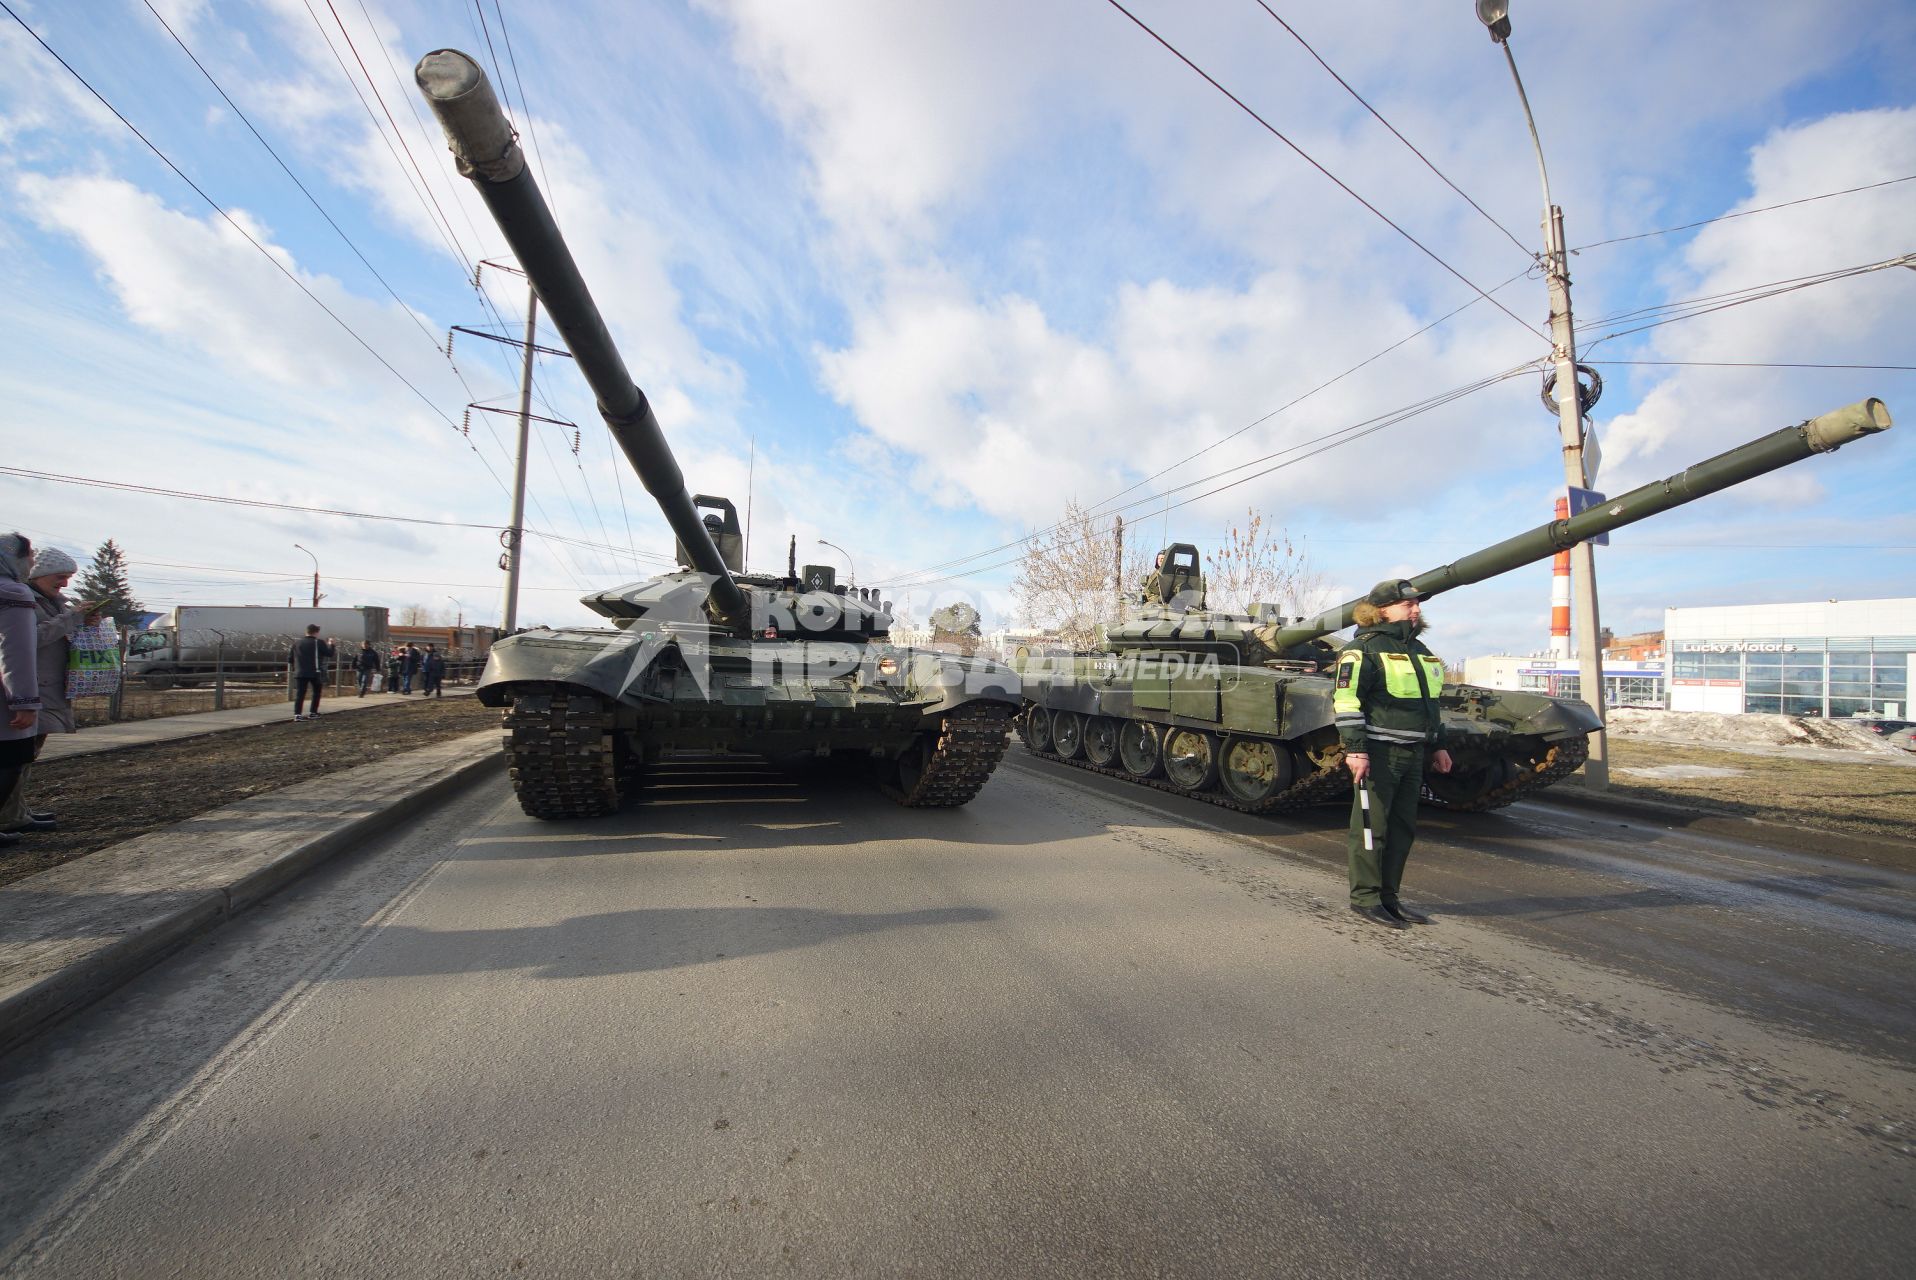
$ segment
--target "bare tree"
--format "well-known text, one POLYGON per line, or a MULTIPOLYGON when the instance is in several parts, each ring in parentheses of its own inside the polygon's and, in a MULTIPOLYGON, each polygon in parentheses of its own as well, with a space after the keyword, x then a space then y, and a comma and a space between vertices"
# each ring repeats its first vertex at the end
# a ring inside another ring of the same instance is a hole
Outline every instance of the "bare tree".
POLYGON ((1207 598, 1211 607, 1247 613, 1254 603, 1274 603, 1284 615, 1303 615, 1318 603, 1326 588, 1322 573, 1310 565, 1307 549, 1293 542, 1282 528, 1266 525, 1259 511, 1249 508, 1242 524, 1232 524, 1218 552, 1211 556, 1206 569, 1207 598))
POLYGON ((1089 649, 1095 646, 1098 625, 1113 616, 1115 601, 1134 589, 1143 577, 1148 557, 1128 538, 1122 574, 1116 574, 1117 540, 1111 517, 1092 515, 1074 501, 1068 501, 1061 521, 1050 530, 1028 541, 1012 589, 1025 622, 1052 631, 1073 649, 1089 649))
POLYGON ((426 605, 415 603, 402 606, 399 611, 399 625, 408 626, 425 626, 441 624, 444 620, 440 612, 426 605))

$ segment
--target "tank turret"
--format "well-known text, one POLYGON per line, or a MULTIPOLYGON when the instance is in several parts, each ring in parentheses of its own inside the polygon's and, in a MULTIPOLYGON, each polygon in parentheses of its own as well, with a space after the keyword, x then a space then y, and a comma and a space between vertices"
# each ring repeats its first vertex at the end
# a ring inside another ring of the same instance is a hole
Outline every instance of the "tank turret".
POLYGON ((668 521, 684 571, 589 594, 581 603, 612 622, 612 630, 534 630, 495 644, 476 693, 483 703, 506 708, 506 749, 522 807, 536 818, 592 817, 612 812, 635 790, 645 763, 676 751, 749 753, 778 759, 841 756, 872 761, 880 786, 903 804, 935 808, 964 804, 980 789, 1002 755, 1020 695, 1016 674, 1000 664, 890 646, 890 606, 873 591, 840 586, 829 566, 798 566, 794 553, 783 576, 748 574, 736 508, 727 498, 691 494, 645 394, 635 385, 480 66, 461 51, 438 50, 419 60, 414 78, 444 130, 461 174, 471 179, 593 392, 606 426, 668 521))
MULTIPOLYGON (((1332 717, 1330 680, 1316 672, 1334 651, 1324 639, 1352 623, 1359 599, 1296 622, 1204 609, 1203 580, 1194 547, 1173 543, 1147 586, 1137 617, 1107 630, 1105 655, 1032 659, 1021 668, 1026 692, 1020 735, 1032 751, 1142 783, 1183 791, 1241 811, 1266 812, 1337 799, 1349 789, 1332 717)), ((1564 520, 1554 521, 1407 580, 1426 598, 1540 561, 1571 545, 1890 428, 1890 415, 1881 400, 1869 399, 1758 439, 1564 520)), ((1449 775, 1426 774, 1426 798, 1456 809, 1493 809, 1565 777, 1581 764, 1600 720, 1582 701, 1451 684, 1442 693, 1447 745, 1457 765, 1449 775)))

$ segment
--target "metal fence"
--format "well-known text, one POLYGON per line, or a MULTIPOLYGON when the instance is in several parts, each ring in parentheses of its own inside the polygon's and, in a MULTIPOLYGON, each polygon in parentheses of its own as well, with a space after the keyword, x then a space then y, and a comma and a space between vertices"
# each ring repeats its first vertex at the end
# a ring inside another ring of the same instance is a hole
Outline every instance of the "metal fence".
MULTIPOLYGON (((76 723, 81 726, 154 718, 292 701, 293 689, 290 666, 287 662, 226 661, 227 638, 215 635, 213 670, 149 681, 137 676, 123 678, 114 694, 74 700, 76 723)), ((357 651, 342 646, 329 665, 328 697, 355 697, 359 685, 354 663, 357 651)), ((447 662, 444 684, 454 686, 475 684, 484 665, 483 659, 447 662)), ((122 671, 132 633, 122 634, 122 671)), ((248 637, 249 652, 257 649, 260 637, 248 637)), ((383 661, 378 679, 382 690, 387 668, 383 661)), ((286 637, 284 647, 290 647, 293 639, 286 637)), ((417 693, 420 681, 415 677, 414 689, 417 693)))

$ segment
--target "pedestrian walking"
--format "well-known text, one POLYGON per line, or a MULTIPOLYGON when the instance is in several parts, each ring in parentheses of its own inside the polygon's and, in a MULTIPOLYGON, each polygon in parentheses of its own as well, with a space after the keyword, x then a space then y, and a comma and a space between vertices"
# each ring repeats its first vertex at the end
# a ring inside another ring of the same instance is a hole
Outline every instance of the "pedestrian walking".
MULTIPOLYGON (((16 531, 0 535, 0 699, 4 699, 4 716, 0 718, 0 796, 10 796, 33 757, 41 705, 37 664, 36 613, 32 590, 28 587, 33 551, 30 539, 16 531)), ((0 849, 18 843, 20 835, 0 832, 0 849)))
POLYGON ((1445 747, 1439 700, 1443 682, 1443 665, 1417 637, 1424 631, 1419 591, 1406 580, 1380 581, 1352 613, 1359 629, 1339 655, 1335 668, 1334 719, 1354 786, 1348 845, 1350 907, 1367 920, 1394 929, 1431 922, 1429 917, 1404 905, 1398 894, 1415 833, 1424 768, 1447 774, 1453 762, 1445 747))
POLYGON ((408 643, 401 652, 401 660, 403 693, 410 695, 413 691, 414 682, 418 678, 423 662, 423 657, 416 644, 408 643))
POLYGON ((335 653, 334 644, 320 638, 320 625, 309 624, 304 637, 295 641, 288 655, 295 684, 295 720, 315 720, 320 714, 320 704, 326 670, 335 653), (312 701, 310 715, 304 712, 306 695, 310 691, 312 701))
MULTIPOLYGON (((72 636, 79 627, 99 621, 100 606, 93 602, 78 604, 69 602, 62 593, 79 569, 75 559, 56 547, 36 548, 30 564, 28 584, 34 596, 38 688, 42 705, 36 723, 31 758, 37 760, 50 733, 74 733, 77 727, 67 682, 72 636)), ((58 821, 53 813, 33 810, 27 800, 30 766, 24 767, 10 794, 0 797, 0 831, 19 833, 56 830, 58 821)))
POLYGON ((434 645, 428 644, 422 659, 422 692, 424 696, 432 696, 443 697, 442 684, 446 667, 445 657, 438 653, 434 645))
POLYGON ((362 641, 361 648, 356 652, 354 665, 357 676, 358 696, 363 697, 369 692, 373 681, 382 664, 378 654, 370 641, 362 641))

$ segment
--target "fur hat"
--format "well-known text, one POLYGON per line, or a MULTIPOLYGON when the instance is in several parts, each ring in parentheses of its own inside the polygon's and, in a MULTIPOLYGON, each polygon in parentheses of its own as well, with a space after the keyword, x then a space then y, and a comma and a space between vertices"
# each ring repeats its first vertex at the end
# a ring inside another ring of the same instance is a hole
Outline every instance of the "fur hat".
POLYGON ((1375 585, 1365 598, 1368 603, 1379 608, 1383 608, 1399 602, 1420 600, 1422 595, 1408 580, 1394 579, 1382 581, 1375 585))
POLYGON ((28 577, 35 578, 76 573, 79 567, 73 557, 58 548, 47 546, 35 549, 28 577))

